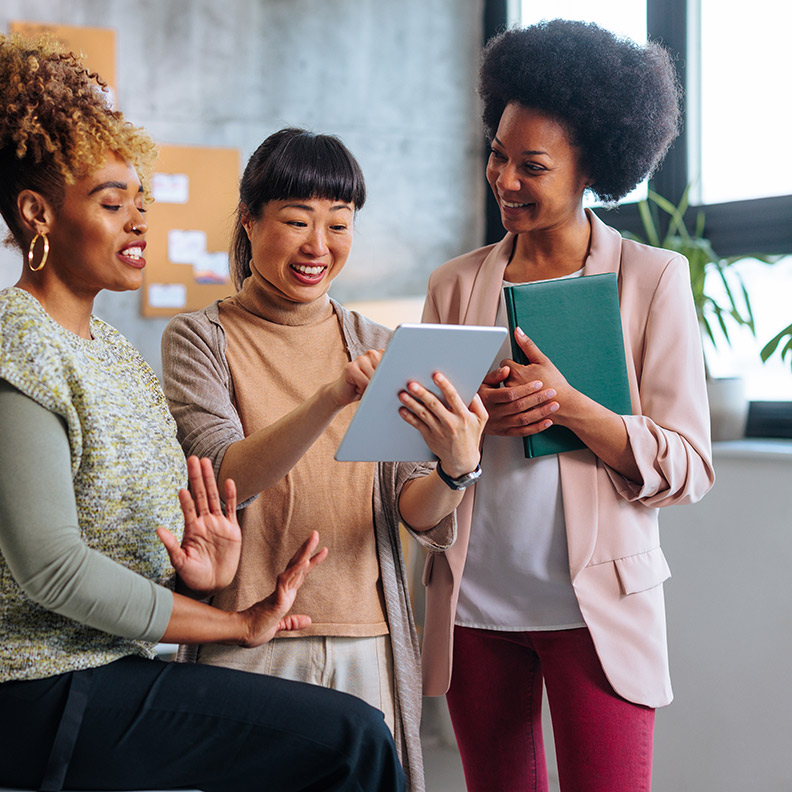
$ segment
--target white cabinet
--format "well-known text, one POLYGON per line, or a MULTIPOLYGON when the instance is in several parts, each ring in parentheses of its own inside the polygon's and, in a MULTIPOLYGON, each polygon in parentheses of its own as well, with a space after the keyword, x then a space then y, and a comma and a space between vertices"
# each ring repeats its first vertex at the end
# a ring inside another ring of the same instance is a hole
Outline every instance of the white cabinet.
POLYGON ((653 792, 790 792, 792 788, 792 441, 743 441, 716 444, 714 454, 717 482, 709 494, 698 504, 661 510, 661 542, 674 576, 665 584, 674 703, 657 711, 653 792))

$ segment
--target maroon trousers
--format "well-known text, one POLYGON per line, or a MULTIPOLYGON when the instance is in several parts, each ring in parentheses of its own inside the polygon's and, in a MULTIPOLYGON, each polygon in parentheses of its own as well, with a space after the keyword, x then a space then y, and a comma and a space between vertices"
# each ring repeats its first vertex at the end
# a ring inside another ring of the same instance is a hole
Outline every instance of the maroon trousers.
POLYGON ((655 710, 626 701, 615 693, 606 678, 589 633, 585 628, 555 631, 507 632, 455 627, 453 673, 447 700, 464 768, 468 792, 547 792, 548 781, 541 724, 543 682, 548 692, 561 792, 650 792, 655 710))

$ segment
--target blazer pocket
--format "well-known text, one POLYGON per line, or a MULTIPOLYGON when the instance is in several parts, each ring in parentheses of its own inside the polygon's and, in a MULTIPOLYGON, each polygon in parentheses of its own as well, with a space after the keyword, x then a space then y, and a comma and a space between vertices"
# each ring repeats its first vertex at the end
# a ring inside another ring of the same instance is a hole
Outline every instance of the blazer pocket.
POLYGON ((614 559, 614 564, 623 594, 628 595, 648 590, 661 584, 671 576, 670 569, 660 546, 649 551, 630 556, 614 559))

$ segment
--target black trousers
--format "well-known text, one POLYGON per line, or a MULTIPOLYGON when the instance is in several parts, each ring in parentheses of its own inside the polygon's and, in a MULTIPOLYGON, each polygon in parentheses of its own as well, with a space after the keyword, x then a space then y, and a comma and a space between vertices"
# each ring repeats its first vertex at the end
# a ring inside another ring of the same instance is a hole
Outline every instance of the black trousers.
POLYGON ((381 713, 352 696, 316 686, 222 668, 128 657, 99 668, 30 681, 0 684, 0 784, 38 790, 47 769, 53 746, 66 734, 70 747, 62 763, 64 789, 154 789, 190 787, 210 792, 287 792, 336 790, 368 792, 404 790, 404 779, 392 739, 381 713), (68 692, 80 688, 86 693, 80 705, 68 692))

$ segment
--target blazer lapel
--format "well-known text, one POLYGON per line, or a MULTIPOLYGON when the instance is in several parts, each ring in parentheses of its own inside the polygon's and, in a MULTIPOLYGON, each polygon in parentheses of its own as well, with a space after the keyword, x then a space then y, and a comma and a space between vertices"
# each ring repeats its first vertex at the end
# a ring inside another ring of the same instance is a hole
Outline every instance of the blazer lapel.
POLYGON ((584 271, 585 275, 592 275, 613 272, 619 274, 620 270, 622 237, 619 232, 603 223, 596 214, 587 209, 586 212, 591 225, 591 243, 588 257, 585 264, 584 271))
POLYGON ((503 240, 495 245, 479 267, 472 284, 468 303, 463 313, 462 324, 493 326, 496 320, 505 269, 511 256, 516 236, 508 232, 503 240))

